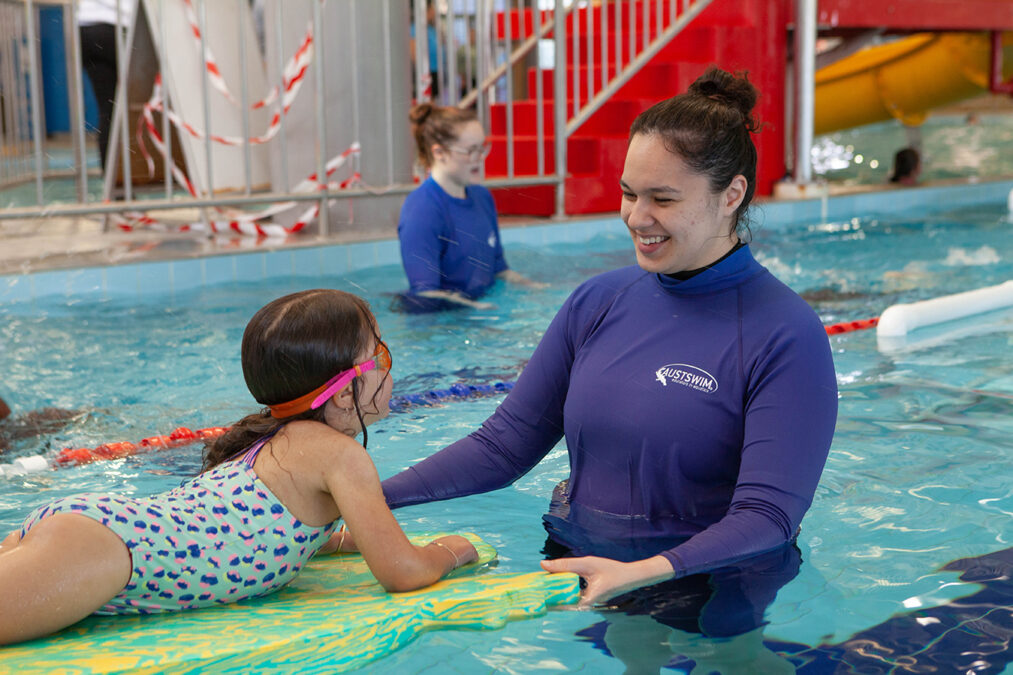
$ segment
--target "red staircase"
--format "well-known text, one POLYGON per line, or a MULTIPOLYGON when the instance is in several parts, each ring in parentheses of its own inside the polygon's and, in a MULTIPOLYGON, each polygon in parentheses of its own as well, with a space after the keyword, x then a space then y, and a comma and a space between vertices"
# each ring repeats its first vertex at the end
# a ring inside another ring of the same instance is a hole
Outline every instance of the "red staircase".
MULTIPOLYGON (((619 179, 622 173, 629 127, 636 115, 661 100, 685 91, 691 82, 711 64, 733 71, 746 70, 762 94, 755 112, 766 126, 756 137, 760 160, 757 184, 759 194, 770 194, 774 182, 784 176, 784 114, 787 25, 790 9, 788 0, 716 0, 578 129, 567 142, 568 173, 565 185, 565 210, 569 215, 618 211, 620 203, 619 179)), ((527 98, 513 103, 514 176, 537 175, 537 127, 536 76, 544 79, 544 159, 546 175, 555 172, 552 128, 553 71, 530 69, 527 78, 527 98)), ((555 212, 554 185, 493 189, 499 214, 551 215, 555 212)), ((594 31, 592 62, 596 93, 601 86, 600 9, 575 9, 567 19, 568 31, 576 24, 580 38, 577 57, 581 103, 588 101, 587 82, 588 55, 584 33, 588 11, 592 12, 594 31)), ((491 109, 490 132, 493 149, 486 163, 487 178, 507 177, 506 104, 494 104, 491 109)), ((607 36, 611 77, 614 63, 613 2, 623 2, 622 63, 629 63, 629 29, 633 28, 638 46, 643 41, 643 2, 634 2, 636 21, 629 22, 630 3, 626 0, 613 0, 607 4, 609 32, 607 36)), ((524 19, 525 36, 533 33, 531 10, 509 13, 514 38, 521 34, 520 20, 524 19)), ((574 64, 573 41, 567 38, 567 87, 572 88, 574 64)), ((650 37, 658 33, 654 25, 656 4, 648 1, 650 37)), ((500 14, 500 34, 503 38, 504 14, 500 14)), ((568 110, 572 117, 572 97, 567 100, 568 110)), ((670 3, 664 2, 663 11, 666 17, 670 3)))

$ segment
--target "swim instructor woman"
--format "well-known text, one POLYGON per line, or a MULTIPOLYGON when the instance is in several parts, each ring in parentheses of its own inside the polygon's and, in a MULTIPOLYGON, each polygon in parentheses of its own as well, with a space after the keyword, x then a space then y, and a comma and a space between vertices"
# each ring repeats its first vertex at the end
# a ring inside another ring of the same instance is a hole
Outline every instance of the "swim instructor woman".
POLYGON ((634 120, 621 181, 621 216, 633 239, 638 265, 596 275, 576 289, 555 317, 509 396, 476 432, 383 482, 387 502, 396 507, 474 494, 507 486, 534 467, 565 434, 571 474, 556 490, 545 521, 550 556, 577 556, 542 562, 546 570, 576 572, 586 580, 583 604, 598 603, 635 588, 714 569, 792 543, 814 495, 831 443, 837 412, 837 387, 829 343, 819 318, 804 301, 757 262, 737 234, 754 192, 757 153, 750 134, 758 129, 752 112, 758 93, 748 81, 712 67, 683 94, 657 104, 634 120))

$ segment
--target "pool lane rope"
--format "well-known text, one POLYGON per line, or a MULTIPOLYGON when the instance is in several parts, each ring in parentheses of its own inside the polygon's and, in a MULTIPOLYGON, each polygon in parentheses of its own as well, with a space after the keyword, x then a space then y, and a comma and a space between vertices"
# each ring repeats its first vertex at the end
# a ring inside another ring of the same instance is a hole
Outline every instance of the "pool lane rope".
MULTIPOLYGON (((16 458, 9 464, 0 464, 0 477, 9 477, 42 472, 52 469, 86 464, 98 461, 124 458, 151 449, 177 447, 219 437, 227 431, 228 427, 211 427, 194 430, 180 426, 167 435, 158 435, 142 439, 136 443, 124 441, 102 444, 94 448, 64 448, 51 458, 40 455, 34 455, 16 458)), ((490 384, 455 384, 446 389, 434 389, 422 393, 393 397, 390 402, 391 412, 402 412, 416 406, 429 406, 448 401, 482 397, 507 393, 514 387, 515 382, 509 381, 490 384)), ((867 329, 875 326, 878 318, 846 322, 825 326, 828 335, 867 329)))
MULTIPOLYGON (((87 464, 97 461, 123 458, 151 449, 178 447, 216 438, 228 431, 228 427, 211 427, 195 430, 180 426, 167 435, 159 435, 145 438, 136 443, 128 442, 105 443, 94 448, 65 448, 51 457, 36 455, 16 458, 9 464, 0 464, 0 477, 5 476, 11 477, 46 471, 52 469, 87 464)), ((513 381, 477 385, 455 384, 446 389, 436 389, 417 394, 395 397, 391 398, 390 407, 392 412, 403 412, 413 407, 434 405, 446 401, 485 397, 509 392, 515 386, 513 381)))

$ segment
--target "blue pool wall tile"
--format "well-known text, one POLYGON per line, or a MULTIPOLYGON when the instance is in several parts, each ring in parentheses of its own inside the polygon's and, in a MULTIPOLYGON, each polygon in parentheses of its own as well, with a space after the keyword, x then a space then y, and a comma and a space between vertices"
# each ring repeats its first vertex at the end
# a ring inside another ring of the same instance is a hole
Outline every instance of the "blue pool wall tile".
MULTIPOLYGON (((0 276, 0 304, 22 303, 46 296, 93 296, 105 298, 177 292, 232 281, 258 281, 277 276, 314 277, 324 274, 342 274, 379 266, 401 266, 398 240, 385 240, 243 252, 189 259, 63 270, 55 270, 0 276)), ((755 228, 774 229, 807 222, 904 213, 916 213, 981 204, 1005 204, 1013 186, 1013 180, 1008 179, 971 184, 936 185, 897 190, 877 190, 861 193, 793 201, 760 201, 750 208, 751 225, 755 228)), ((603 234, 625 236, 625 229, 617 213, 598 217, 502 228, 502 238, 505 245, 544 245, 585 241, 603 234)))
POLYGON ((169 265, 172 272, 172 291, 182 291, 189 290, 201 287, 206 284, 205 277, 206 259, 188 259, 172 261, 169 265))

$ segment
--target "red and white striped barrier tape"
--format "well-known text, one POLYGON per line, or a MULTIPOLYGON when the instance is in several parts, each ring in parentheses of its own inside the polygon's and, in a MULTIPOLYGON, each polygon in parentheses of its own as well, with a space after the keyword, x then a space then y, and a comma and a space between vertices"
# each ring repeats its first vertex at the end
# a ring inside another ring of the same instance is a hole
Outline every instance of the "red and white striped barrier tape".
MULTIPOLYGON (((293 87, 297 90, 303 79, 307 67, 312 59, 313 37, 313 23, 309 22, 305 36, 299 47, 283 69, 282 84, 289 102, 294 95, 288 96, 293 87)), ((232 94, 206 41, 204 42, 203 59, 209 80, 213 87, 232 103, 239 105, 238 101, 232 94)), ((201 33, 198 19, 191 0, 183 0, 184 8, 190 28, 199 50, 201 46, 201 33)), ((279 87, 275 86, 263 99, 251 105, 251 109, 257 109, 268 106, 276 101, 279 95, 279 87)))
MULTIPOLYGON (((118 227, 124 231, 132 231, 144 227, 148 228, 173 229, 180 232, 197 231, 216 233, 232 232, 245 235, 261 237, 284 237, 302 230, 319 215, 319 204, 312 204, 290 227, 256 222, 293 208, 298 202, 290 201, 272 205, 264 210, 252 213, 217 208, 226 218, 212 220, 207 223, 188 223, 171 228, 146 214, 128 213, 112 216, 118 227)), ((144 143, 144 131, 157 152, 166 158, 170 157, 164 140, 159 132, 152 113, 155 109, 163 111, 177 127, 194 134, 200 134, 162 104, 161 79, 159 75, 155 81, 151 97, 143 109, 138 127, 138 143, 149 170, 149 176, 154 174, 154 162, 144 143)), ((357 142, 327 162, 324 167, 328 179, 351 158, 361 153, 361 145, 357 142)), ((172 176, 192 197, 199 197, 198 192, 184 171, 171 158, 169 163, 172 176)), ((326 188, 315 172, 295 186, 292 192, 307 192, 326 188)), ((339 182, 327 182, 326 189, 342 190, 361 182, 361 174, 356 170, 349 177, 339 182)), ((232 143, 230 139, 217 137, 220 142, 232 143)))
MULTIPOLYGON (((289 201, 274 204, 263 210, 255 212, 246 212, 218 207, 217 212, 223 215, 223 219, 213 219, 207 223, 197 222, 170 226, 145 213, 131 212, 111 216, 122 231, 134 231, 141 228, 150 228, 183 232, 235 233, 244 235, 262 237, 284 237, 302 230, 319 215, 320 204, 314 201, 291 226, 255 222, 268 218, 295 207, 299 202, 289 201)), ((328 179, 352 158, 361 153, 361 146, 357 142, 327 162, 325 170, 328 179)), ((324 189, 325 185, 318 180, 315 172, 295 186, 292 192, 307 192, 324 189)), ((327 181, 326 188, 338 192, 361 182, 361 174, 355 170, 349 177, 339 182, 327 181)), ((185 182, 191 195, 197 196, 183 172, 173 162, 173 167, 185 182)))
MULTIPOLYGON (((229 100, 236 103, 236 99, 231 95, 218 67, 209 45, 205 40, 203 58, 206 70, 213 86, 219 91, 229 100)), ((199 48, 202 40, 202 35, 200 29, 198 20, 192 4, 192 0, 183 0, 184 9, 193 35, 199 48)))

